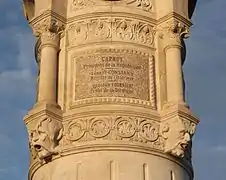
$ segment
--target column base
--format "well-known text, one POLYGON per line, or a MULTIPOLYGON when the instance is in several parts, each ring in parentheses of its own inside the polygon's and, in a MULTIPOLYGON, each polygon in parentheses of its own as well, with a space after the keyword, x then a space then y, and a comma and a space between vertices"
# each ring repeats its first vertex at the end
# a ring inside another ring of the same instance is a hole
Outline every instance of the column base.
POLYGON ((182 106, 189 109, 190 108, 188 104, 186 102, 182 101, 168 101, 170 102, 166 102, 163 106, 163 110, 166 109, 173 107, 177 107, 175 106, 179 107, 177 106, 182 106))
POLYGON ((32 107, 35 108, 42 106, 46 106, 55 108, 60 109, 61 109, 61 106, 55 102, 47 101, 37 101, 39 102, 35 102, 37 103, 32 107))

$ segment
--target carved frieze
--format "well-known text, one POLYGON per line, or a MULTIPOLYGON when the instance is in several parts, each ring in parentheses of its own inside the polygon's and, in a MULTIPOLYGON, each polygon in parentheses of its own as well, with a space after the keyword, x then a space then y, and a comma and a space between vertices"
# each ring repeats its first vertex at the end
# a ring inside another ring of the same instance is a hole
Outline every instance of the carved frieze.
MULTIPOLYGON (((153 12, 153 4, 152 0, 120 0, 118 1, 114 1, 114 5, 119 6, 127 6, 127 7, 140 9, 147 12, 153 12)), ((72 4, 71 9, 76 11, 77 10, 89 7, 98 6, 111 5, 112 1, 112 0, 77 0, 73 0, 72 4)))
POLYGON ((134 50, 112 49, 98 49, 91 52, 77 54, 73 57, 72 78, 74 80, 74 84, 72 88, 73 99, 71 99, 71 106, 80 106, 83 104, 112 103, 134 104, 148 106, 155 109, 156 105, 155 98, 156 98, 155 83, 155 76, 154 57, 148 54, 139 52, 134 50))
POLYGON ((72 24, 67 28, 68 42, 69 47, 77 46, 83 44, 94 43, 99 42, 114 41, 118 42, 118 41, 130 43, 134 43, 150 47, 154 46, 154 32, 153 28, 150 24, 136 20, 129 19, 115 18, 102 18, 98 19, 92 19, 81 21, 75 22, 77 23, 72 24))
POLYGON ((135 6, 137 8, 141 8, 145 11, 152 12, 153 10, 153 5, 152 0, 126 0, 126 4, 128 5, 135 6))
POLYGON ((145 143, 150 145, 150 147, 154 147, 158 149, 162 149, 164 145, 163 140, 159 133, 160 125, 156 122, 149 119, 142 118, 138 117, 118 116, 99 116, 95 117, 84 118, 73 120, 65 124, 65 129, 66 144, 70 144, 74 142, 82 142, 96 140, 100 139, 105 140, 115 140, 145 143))
POLYGON ((191 142, 193 134, 194 136, 196 125, 194 122, 180 118, 181 117, 176 117, 174 118, 169 120, 161 124, 161 136, 165 138, 165 142, 164 151, 178 157, 184 157, 185 153, 189 147, 189 145, 191 142))
POLYGON ((39 161, 45 163, 49 161, 52 157, 54 155, 59 153, 59 141, 61 140, 63 133, 63 127, 61 123, 49 117, 43 117, 45 118, 41 118, 39 122, 37 123, 36 128, 31 130, 29 134, 30 148, 33 159, 37 159, 35 158, 38 157, 39 161))

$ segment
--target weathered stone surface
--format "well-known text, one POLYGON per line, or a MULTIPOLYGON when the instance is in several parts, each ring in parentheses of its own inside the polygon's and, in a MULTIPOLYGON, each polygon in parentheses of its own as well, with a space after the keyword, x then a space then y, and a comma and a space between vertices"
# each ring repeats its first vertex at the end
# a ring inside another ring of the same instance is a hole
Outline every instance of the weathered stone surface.
POLYGON ((193 174, 191 160, 191 144, 198 120, 191 112, 184 99, 184 85, 182 67, 185 47, 183 39, 188 37, 191 24, 190 19, 193 10, 192 1, 158 0, 120 0, 116 1, 108 0, 63 0, 59 1, 49 0, 30 1, 24 0, 24 11, 35 35, 38 39, 35 51, 39 70, 37 81, 37 101, 24 119, 29 133, 31 160, 29 175, 29 180, 102 180, 193 180, 193 174))

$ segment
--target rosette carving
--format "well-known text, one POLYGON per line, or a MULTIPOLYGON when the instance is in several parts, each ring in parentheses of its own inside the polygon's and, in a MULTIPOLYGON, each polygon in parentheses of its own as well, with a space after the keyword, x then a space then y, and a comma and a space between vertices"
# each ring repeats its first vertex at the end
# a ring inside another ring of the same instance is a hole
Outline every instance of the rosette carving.
POLYGON ((151 141, 152 142, 157 140, 159 136, 159 125, 153 122, 149 121, 146 121, 146 120, 142 122, 140 126, 141 130, 140 131, 141 136, 148 141, 151 141))
POLYGON ((104 117, 100 117, 102 118, 94 118, 91 123, 89 132, 93 137, 100 138, 104 137, 110 133, 110 121, 108 121, 108 118, 104 117))
POLYGON ((133 136, 134 136, 135 132, 136 132, 136 128, 134 123, 132 119, 128 118, 119 117, 116 122, 116 127, 117 135, 123 138, 129 138, 133 136))
POLYGON ((99 116, 93 117, 77 119, 71 121, 66 129, 66 140, 69 140, 64 143, 68 145, 72 142, 77 143, 81 142, 94 141, 98 139, 101 140, 114 140, 114 142, 124 142, 127 144, 129 140, 132 143, 137 143, 149 145, 151 147, 161 150, 163 150, 164 138, 159 135, 159 131, 160 127, 159 123, 155 122, 151 120, 138 117, 122 116, 99 116), (73 133, 70 132, 73 130, 73 133), (85 125, 87 122, 87 126, 85 125))
POLYGON ((67 132, 66 136, 68 140, 73 141, 75 141, 83 137, 85 133, 85 127, 83 123, 81 122, 73 122, 69 124, 67 128, 67 132))

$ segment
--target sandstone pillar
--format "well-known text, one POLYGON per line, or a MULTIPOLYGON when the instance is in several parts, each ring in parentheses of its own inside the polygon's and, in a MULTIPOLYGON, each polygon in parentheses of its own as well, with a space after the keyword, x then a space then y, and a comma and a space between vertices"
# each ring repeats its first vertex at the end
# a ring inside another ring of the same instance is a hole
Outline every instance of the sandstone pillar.
POLYGON ((48 0, 40 0, 34 1, 24 0, 25 14, 38 40, 35 52, 37 61, 40 65, 38 96, 38 102, 28 113, 24 119, 29 135, 31 158, 29 173, 29 180, 185 180, 193 180, 193 170, 191 160, 191 144, 198 120, 186 105, 183 94, 181 58, 183 54, 181 41, 192 25, 190 20, 195 4, 195 0, 121 0, 117 1, 103 0, 64 0, 58 1, 48 0))
POLYGON ((60 36, 62 32, 62 25, 57 24, 56 22, 49 19, 48 19, 33 27, 33 31, 34 29, 34 33, 40 40, 39 51, 40 55, 39 56, 40 60, 39 65, 38 84, 37 89, 38 87, 37 101, 37 105, 42 104, 49 104, 57 106, 57 91, 58 63, 58 55, 60 48, 60 36))
POLYGON ((40 67, 41 67, 40 71, 39 88, 38 103, 43 102, 52 104, 56 104, 56 99, 57 95, 56 93, 57 75, 57 71, 59 43, 59 35, 56 34, 51 32, 44 32, 41 36, 41 62, 40 67))
POLYGON ((187 27, 185 25, 181 25, 180 22, 176 21, 172 21, 167 23, 164 28, 165 32, 164 33, 164 42, 165 44, 164 49, 166 61, 167 92, 167 103, 170 104, 184 104, 185 102, 184 96, 182 68, 182 58, 181 60, 182 54, 182 42, 181 42, 183 38, 187 37, 189 32, 187 27))

